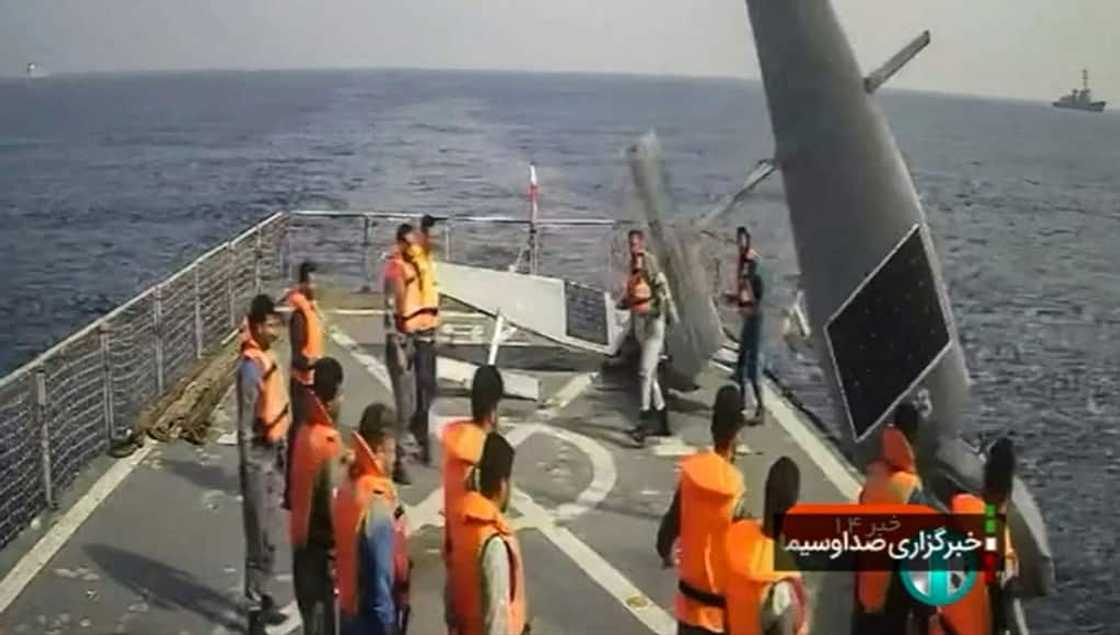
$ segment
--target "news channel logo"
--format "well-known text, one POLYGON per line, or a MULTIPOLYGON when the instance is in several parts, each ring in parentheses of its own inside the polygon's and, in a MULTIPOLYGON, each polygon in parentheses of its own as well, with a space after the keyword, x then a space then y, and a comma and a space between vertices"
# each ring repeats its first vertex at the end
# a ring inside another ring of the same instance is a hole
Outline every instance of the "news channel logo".
MULTIPOLYGON (((914 558, 900 562, 899 576, 907 592, 916 600, 930 606, 939 607, 953 604, 967 595, 975 583, 978 575, 978 560, 974 552, 956 553, 950 551, 947 540, 942 548, 931 552, 928 558, 914 558)), ((947 531, 948 540, 960 540, 964 538, 955 532, 947 531)))

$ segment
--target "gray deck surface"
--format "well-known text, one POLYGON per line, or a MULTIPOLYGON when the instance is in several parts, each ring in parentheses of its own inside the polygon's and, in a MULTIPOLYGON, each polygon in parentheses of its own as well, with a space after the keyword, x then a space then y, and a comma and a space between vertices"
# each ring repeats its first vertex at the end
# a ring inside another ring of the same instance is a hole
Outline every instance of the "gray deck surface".
MULTIPOLYGON (((19 633, 61 633, 214 634, 240 632, 243 543, 235 447, 210 442, 204 449, 179 442, 158 446, 92 514, 0 617, 0 635, 19 633)), ((615 372, 600 373, 580 396, 557 412, 525 401, 507 400, 501 408, 502 431, 516 435, 517 427, 539 422, 546 429, 578 433, 600 447, 613 463, 618 478, 606 498, 594 508, 559 523, 671 616, 675 576, 662 568, 653 547, 659 518, 668 506, 676 480, 675 463, 688 444, 703 446, 708 438, 709 407, 726 374, 714 368, 701 376, 701 390, 669 399, 677 437, 637 450, 624 433, 637 419, 637 393, 634 381, 615 372)), ((651 633, 625 605, 642 606, 643 597, 616 598, 597 583, 605 578, 594 563, 573 559, 538 526, 521 529, 534 634, 651 633)), ((526 437, 519 447, 513 483, 547 511, 574 502, 605 466, 580 448, 551 434, 539 432, 526 437)), ((369 369, 369 358, 382 359, 380 317, 369 315, 332 315, 329 322, 346 347, 331 339, 328 352, 342 362, 345 374, 342 426, 355 426, 362 409, 372 401, 391 401, 388 390, 369 369)), ((747 429, 741 439, 751 451, 738 460, 751 492, 760 492, 765 469, 778 455, 790 455, 802 469, 803 499, 824 502, 843 501, 839 491, 771 415, 765 426, 747 429)), ((601 358, 562 351, 531 337, 500 352, 499 366, 540 376, 545 402, 578 374, 599 371, 601 358)), ((428 524, 413 535, 411 547, 415 562, 412 634, 441 634, 443 567, 438 551, 440 528, 428 524)), ((851 584, 839 577, 816 603, 815 623, 845 625, 851 584)), ((437 489, 438 469, 413 466, 414 484, 400 491, 407 504, 418 505, 437 489)), ((466 415, 470 409, 465 391, 447 383, 434 411, 437 417, 466 415)), ((485 346, 459 344, 442 348, 439 354, 478 363, 484 360, 485 346)), ((214 413, 215 433, 233 430, 231 394, 214 413)), ((281 553, 281 601, 291 601, 289 551, 281 553)), ((299 632, 295 618, 272 633, 299 632)), ((445 321, 463 325, 477 320, 457 317, 445 321)), ((756 514, 762 501, 755 496, 756 514)))

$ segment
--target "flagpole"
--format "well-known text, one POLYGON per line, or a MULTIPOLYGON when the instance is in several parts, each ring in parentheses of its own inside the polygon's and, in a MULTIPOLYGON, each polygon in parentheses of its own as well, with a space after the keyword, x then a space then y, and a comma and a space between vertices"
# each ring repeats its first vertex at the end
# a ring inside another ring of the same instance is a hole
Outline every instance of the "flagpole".
POLYGON ((529 240, 529 273, 535 276, 538 272, 538 246, 537 223, 539 211, 538 201, 539 189, 536 170, 534 163, 529 163, 529 191, 530 207, 529 240))

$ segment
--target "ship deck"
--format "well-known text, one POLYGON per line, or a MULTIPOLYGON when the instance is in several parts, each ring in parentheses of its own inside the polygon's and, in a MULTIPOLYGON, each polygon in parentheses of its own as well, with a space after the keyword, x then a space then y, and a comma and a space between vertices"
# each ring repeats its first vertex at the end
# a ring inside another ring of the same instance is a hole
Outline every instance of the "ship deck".
MULTIPOLYGON (((668 395, 675 435, 637 449, 624 432, 635 424, 638 407, 635 380, 623 369, 604 369, 602 356, 565 350, 532 335, 520 334, 502 346, 497 363, 503 370, 540 381, 540 401, 509 398, 502 403, 500 430, 519 448, 514 470, 515 495, 511 510, 523 546, 533 633, 676 633, 671 611, 676 576, 662 568, 654 548, 658 522, 671 500, 676 478, 675 462, 707 442, 711 402, 728 373, 716 363, 702 374, 695 393, 668 395)), ((5 555, 14 567, 0 583, 0 633, 81 633, 214 634, 242 632, 240 603, 244 562, 236 447, 230 442, 235 425, 232 390, 213 413, 209 444, 149 442, 131 458, 118 462, 85 489, 62 519, 25 542, 19 557, 5 555)), ((743 431, 739 460, 757 515, 765 470, 779 455, 791 456, 802 469, 802 498, 822 503, 850 500, 859 484, 853 470, 818 431, 767 382, 768 411, 764 425, 743 431)), ((341 427, 354 427, 367 403, 392 400, 384 365, 381 320, 373 295, 335 294, 326 308, 330 334, 327 350, 343 364, 345 379, 341 427)), ((437 469, 412 466, 413 485, 400 488, 414 533, 410 546, 415 563, 411 633, 443 633, 440 492, 437 469)), ((478 364, 486 358, 493 321, 462 307, 446 307, 440 358, 478 364)), ((850 612, 850 574, 808 574, 816 624, 845 624, 850 612)), ((434 407, 434 427, 470 412, 461 364, 442 364, 439 398, 434 407)), ((292 602, 289 549, 280 549, 280 596, 292 618, 271 633, 298 633, 300 620, 292 602)))

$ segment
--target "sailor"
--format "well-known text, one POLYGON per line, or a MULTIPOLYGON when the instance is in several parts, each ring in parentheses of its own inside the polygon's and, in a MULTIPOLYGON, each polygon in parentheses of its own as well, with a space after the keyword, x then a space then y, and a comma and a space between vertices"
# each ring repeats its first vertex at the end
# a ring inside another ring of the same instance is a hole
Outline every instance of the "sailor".
POLYGON ((331 502, 336 482, 337 460, 342 450, 342 442, 336 425, 342 398, 343 369, 337 360, 326 356, 312 366, 314 379, 306 404, 306 418, 294 442, 291 471, 289 534, 293 555, 293 578, 295 595, 302 618, 304 633, 308 635, 335 635, 334 591, 331 556, 334 540, 331 519, 331 502))
POLYGON ((451 556, 450 584, 454 614, 454 624, 451 630, 455 635, 522 635, 529 632, 524 569, 520 546, 515 533, 504 516, 510 497, 514 450, 507 440, 497 433, 489 433, 485 440, 478 470, 478 490, 467 493, 459 512, 460 516, 453 526, 454 551, 451 556))
POLYGON ((727 533, 733 522, 749 517, 742 475, 734 463, 736 437, 745 422, 740 407, 740 395, 737 387, 728 385, 721 388, 716 395, 711 426, 714 449, 696 453, 680 462, 680 482, 670 507, 661 521, 657 537, 657 551, 665 567, 673 567, 672 548, 678 537, 680 544, 678 593, 674 604, 680 635, 700 635, 725 632, 727 566, 725 544, 727 533))
POLYGON ((285 491, 285 508, 290 510, 290 485, 291 455, 295 439, 306 416, 314 377, 312 367, 323 354, 323 324, 316 301, 314 278, 317 268, 313 262, 305 261, 299 267, 298 284, 288 292, 286 300, 293 310, 289 325, 289 336, 291 348, 290 364, 291 368, 290 387, 290 396, 292 407, 292 424, 288 433, 288 476, 285 491))
MULTIPOLYGON (((475 476, 474 471, 482 454, 486 435, 496 429, 499 404, 504 391, 502 378, 497 368, 487 365, 477 369, 472 379, 471 394, 471 418, 450 422, 442 429, 444 513, 445 522, 444 541, 444 561, 450 567, 455 525, 461 516, 461 509, 475 476)), ((450 626, 454 615, 453 607, 446 606, 446 615, 450 626)), ((452 596, 449 590, 445 599, 450 603, 452 596)))
POLYGON ((764 284, 759 268, 759 257, 751 245, 751 236, 746 227, 740 226, 737 230, 737 241, 739 252, 736 270, 736 291, 727 295, 727 299, 739 310, 742 319, 737 362, 733 376, 733 380, 740 388, 744 397, 744 410, 747 382, 751 386, 755 400, 755 418, 761 418, 763 414, 763 401, 758 377, 761 353, 762 333, 764 284))
MULTIPOLYGON (((412 225, 406 223, 399 226, 396 235, 396 246, 385 267, 383 281, 385 308, 386 358, 401 428, 397 438, 403 437, 403 425, 411 420, 411 429, 420 446, 422 459, 426 465, 430 460, 430 443, 427 430, 427 410, 423 410, 423 427, 417 425, 421 419, 418 397, 420 392, 418 374, 426 369, 419 350, 420 340, 433 337, 438 321, 438 295, 435 306, 429 306, 434 287, 428 260, 412 225)), ((403 453, 398 453, 393 470, 393 480, 403 485, 411 482, 404 464, 403 453)), ((425 352, 434 355, 434 349, 428 345, 425 352)))
POLYGON ((271 347, 278 337, 281 322, 272 299, 266 295, 258 295, 252 300, 241 336, 241 356, 236 376, 236 388, 238 404, 238 432, 239 468, 246 542, 245 593, 249 610, 249 635, 264 635, 266 625, 277 625, 287 618, 276 606, 273 593, 276 554, 283 526, 281 506, 285 483, 286 437, 290 422, 290 405, 282 370, 274 358, 271 347))
MULTIPOLYGON (((930 500, 925 494, 917 470, 913 445, 917 440, 921 417, 916 406, 908 401, 897 406, 893 416, 893 425, 884 426, 881 438, 881 456, 866 467, 865 483, 858 500, 862 504, 893 504, 930 505, 930 500)), ((930 607, 915 600, 903 587, 892 571, 868 570, 856 571, 856 599, 853 634, 906 633, 912 623, 921 632, 925 633, 933 612, 930 607)))
POLYGON ((393 410, 381 404, 371 404, 363 413, 358 430, 352 437, 347 477, 341 485, 333 505, 332 513, 335 542, 340 635, 402 635, 407 632, 410 609, 410 588, 411 564, 408 554, 406 520, 403 507, 390 478, 390 471, 395 463, 397 420, 393 410))
POLYGON ((807 631, 807 593, 791 558, 784 561, 778 559, 788 555, 775 544, 780 532, 777 516, 786 512, 798 502, 800 475, 796 465, 789 457, 781 457, 770 468, 766 482, 762 522, 751 519, 740 520, 733 523, 727 537, 727 634, 732 635, 805 635, 807 631))
POLYGON ((880 457, 869 463, 865 471, 865 483, 860 495, 860 503, 919 504, 928 504, 917 469, 915 454, 913 448, 917 441, 922 417, 916 405, 907 401, 896 407, 892 417, 892 424, 884 427, 881 436, 880 457))
POLYGON ((410 333, 415 342, 414 353, 414 368, 417 394, 415 411, 410 426, 413 435, 420 439, 422 462, 426 465, 430 464, 430 440, 429 436, 430 410, 437 396, 437 362, 436 339, 440 323, 438 278, 435 260, 433 256, 431 230, 436 221, 431 215, 424 215, 421 220, 420 231, 417 237, 418 250, 414 250, 411 257, 419 274, 421 310, 429 316, 429 324, 410 333))
POLYGON ((641 347, 639 371, 641 411, 638 425, 629 432, 637 443, 642 444, 647 436, 652 433, 668 436, 670 432, 666 405, 657 375, 667 326, 677 323, 677 314, 667 281, 652 253, 646 251, 644 235, 641 230, 634 229, 629 232, 630 270, 628 275, 625 293, 618 303, 618 309, 630 309, 634 335, 641 347))
MULTIPOLYGON (((1003 538, 1004 544, 1003 566, 995 567, 1001 574, 986 585, 982 577, 977 579, 968 593, 962 599, 941 608, 941 624, 949 635, 1002 635, 1008 632, 1007 606, 1004 599, 1018 574, 1018 560, 1011 541, 1009 529, 1005 526, 1003 538)), ((1015 456, 1013 442, 1007 437, 998 440, 990 448, 985 466, 982 498, 969 493, 959 493, 951 499, 951 513, 978 516, 986 516, 986 505, 993 505, 997 515, 1005 516, 1012 492, 1015 468, 1015 456)))

